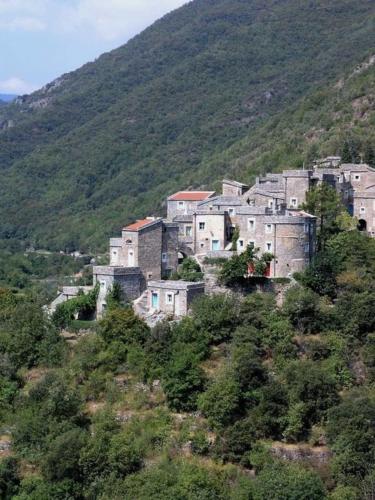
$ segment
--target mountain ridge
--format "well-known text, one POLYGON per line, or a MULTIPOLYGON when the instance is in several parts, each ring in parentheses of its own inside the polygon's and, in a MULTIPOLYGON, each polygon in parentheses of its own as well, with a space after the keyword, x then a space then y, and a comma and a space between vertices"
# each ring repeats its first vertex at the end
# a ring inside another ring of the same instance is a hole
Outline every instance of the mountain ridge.
MULTIPOLYGON (((245 153, 238 159, 233 152, 242 142, 250 147, 259 135, 284 112, 319 88, 325 88, 343 77, 347 70, 368 59, 375 49, 374 19, 375 7, 367 1, 358 5, 352 0, 325 2, 313 1, 301 6, 297 0, 274 1, 265 6, 262 1, 196 0, 169 14, 125 45, 74 72, 64 76, 34 94, 20 99, 0 113, 0 167, 4 180, 0 188, 0 238, 32 241, 34 245, 57 249, 94 249, 102 246, 109 234, 131 219, 160 211, 163 199, 170 191, 189 186, 200 187, 213 186, 226 172, 249 178, 262 168, 256 160, 247 158, 245 153)), ((264 167, 273 170, 284 166, 277 162, 264 167)))

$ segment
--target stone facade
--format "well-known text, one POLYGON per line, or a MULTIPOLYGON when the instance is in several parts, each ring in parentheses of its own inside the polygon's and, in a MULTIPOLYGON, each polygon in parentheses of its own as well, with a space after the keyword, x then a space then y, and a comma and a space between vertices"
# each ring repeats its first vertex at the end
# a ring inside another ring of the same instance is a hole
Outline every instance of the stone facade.
POLYGON ((244 251, 248 245, 259 248, 260 253, 272 253, 275 257, 271 264, 270 277, 291 277, 293 273, 301 271, 310 263, 315 251, 316 227, 316 218, 304 212, 296 210, 272 211, 264 207, 241 207, 238 214, 239 239, 237 243, 238 252, 244 251))
MULTIPOLYGON (((371 236, 375 237, 375 169, 365 164, 336 164, 336 168, 332 168, 323 170, 327 175, 329 173, 335 177, 335 186, 350 214, 357 218, 359 222, 359 229, 366 232, 371 236)), ((314 176, 321 175, 322 169, 317 165, 314 170, 314 176)))
POLYGON ((266 276, 277 278, 290 278, 296 272, 303 271, 315 254, 316 228, 316 218, 300 209, 309 190, 322 183, 329 184, 337 190, 349 212, 358 218, 361 229, 375 236, 375 170, 366 165, 341 164, 338 158, 332 157, 320 161, 309 170, 289 170, 256 178, 255 184, 251 187, 237 181, 223 180, 222 194, 217 195, 212 191, 181 191, 170 196, 167 201, 168 219, 150 218, 138 221, 124 228, 120 238, 110 238, 110 266, 94 266, 94 284, 99 283, 100 287, 97 308, 98 318, 105 311, 107 295, 116 282, 120 285, 127 300, 136 300, 139 308, 154 309, 179 317, 186 314, 194 297, 204 292, 204 284, 164 281, 177 269, 180 258, 190 256, 204 262, 205 255, 211 258, 231 255, 234 232, 238 235, 237 252, 242 252, 250 245, 259 250, 259 254, 269 253, 274 256, 266 276))
POLYGON ((236 197, 241 197, 249 188, 249 186, 245 184, 236 181, 228 180, 224 179, 222 183, 222 192, 223 196, 236 197))
POLYGON ((124 300, 128 302, 132 301, 139 297, 146 286, 145 280, 140 268, 136 267, 129 268, 121 266, 95 266, 93 269, 93 279, 94 285, 99 284, 99 291, 97 301, 97 319, 101 318, 107 307, 106 298, 116 282, 120 285, 123 293, 124 300))
POLYGON ((194 248, 194 253, 199 254, 204 254, 211 251, 220 251, 226 248, 230 234, 231 224, 230 219, 226 211, 212 210, 208 209, 208 210, 197 211, 194 216, 195 237, 194 248))
POLYGON ((208 199, 214 196, 216 192, 210 191, 181 191, 170 196, 167 200, 167 218, 169 221, 173 221, 175 217, 189 214, 193 212, 197 209, 198 203, 208 199))
POLYGON ((192 302, 199 296, 205 293, 205 286, 203 282, 165 281, 151 281, 148 283, 147 296, 147 306, 150 311, 159 312, 159 311, 176 318, 182 317, 187 315, 191 307, 192 302))
POLYGON ((301 206, 306 200, 306 194, 312 186, 312 178, 313 172, 310 170, 288 170, 283 172, 284 183, 285 193, 285 203, 288 208, 297 208, 301 206))

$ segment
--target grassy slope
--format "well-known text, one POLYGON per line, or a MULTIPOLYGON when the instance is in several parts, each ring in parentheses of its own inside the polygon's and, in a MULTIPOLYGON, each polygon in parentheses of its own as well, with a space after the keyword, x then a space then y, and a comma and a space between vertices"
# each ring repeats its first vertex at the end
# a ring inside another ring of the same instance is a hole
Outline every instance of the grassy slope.
MULTIPOLYGON (((196 0, 164 18, 123 47, 105 55, 30 97, 24 98, 23 104, 8 106, 0 113, 0 123, 12 119, 16 126, 0 131, 0 162, 2 173, 0 188, 0 238, 30 239, 38 245, 54 248, 96 248, 127 220, 160 210, 160 200, 169 192, 181 187, 211 185, 229 170, 248 176, 253 168, 259 168, 259 160, 246 156, 260 140, 264 152, 274 146, 274 117, 317 88, 337 79, 350 67, 367 57, 375 46, 374 16, 375 6, 369 1, 342 0, 302 2, 298 0, 275 0, 266 3, 262 0, 196 0), (234 168, 230 166, 239 156, 241 160, 234 168)), ((293 130, 306 120, 302 117, 293 130)), ((277 160, 271 167, 281 167, 277 160)))

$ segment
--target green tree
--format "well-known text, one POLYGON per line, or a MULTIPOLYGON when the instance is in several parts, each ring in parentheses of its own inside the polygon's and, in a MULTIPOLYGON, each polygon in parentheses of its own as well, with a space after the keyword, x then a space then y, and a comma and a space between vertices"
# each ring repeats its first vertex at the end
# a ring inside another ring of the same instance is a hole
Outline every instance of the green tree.
POLYGON ((238 323, 238 319, 236 313, 238 309, 238 301, 232 297, 226 294, 219 294, 212 296, 205 295, 194 302, 192 308, 194 324, 199 331, 207 333, 212 343, 219 343, 230 338, 235 327, 238 323))
POLYGON ((275 464, 265 466, 255 480, 253 500, 321 500, 326 498, 325 490, 322 481, 316 473, 305 469, 300 466, 280 463, 273 463, 275 464))
POLYGON ((304 437, 310 429, 311 426, 320 422, 330 408, 338 403, 339 399, 336 382, 330 374, 315 363, 311 361, 293 361, 284 370, 283 377, 287 388, 289 403, 288 425, 297 431, 287 430, 288 438, 296 441, 304 437))
POLYGON ((9 500, 13 498, 16 494, 19 488, 20 483, 19 466, 17 459, 13 457, 5 457, 0 462, 0 498, 4 500, 9 500))
POLYGON ((200 392, 204 390, 205 377, 203 372, 199 365, 199 360, 193 350, 186 345, 181 345, 173 354, 171 359, 165 368, 162 378, 162 385, 167 398, 168 404, 172 409, 179 411, 190 411, 196 409, 197 399, 200 392))
POLYGON ((302 333, 316 333, 319 331, 322 320, 322 313, 319 296, 311 290, 303 288, 299 286, 295 286, 287 291, 283 307, 283 311, 293 325, 302 333))
POLYGON ((57 436, 55 439, 48 443, 48 448, 43 458, 42 465, 42 469, 45 477, 50 481, 57 481, 67 479, 71 479, 79 483, 81 479, 81 471, 79 465, 80 452, 85 445, 87 438, 87 433, 79 428, 75 428, 57 436))
POLYGON ((367 142, 365 143, 363 157, 363 162, 367 164, 371 167, 375 167, 375 150, 371 143, 367 142))
POLYGON ((337 218, 345 209, 338 194, 335 189, 326 183, 322 183, 307 192, 306 197, 306 201, 303 205, 302 208, 311 214, 317 216, 318 228, 318 249, 320 250, 324 249, 328 238, 332 235, 338 232, 339 228, 337 222, 337 218))
POLYGON ((145 341, 149 333, 149 329, 144 321, 135 315, 134 311, 130 308, 122 309, 123 308, 109 310, 105 317, 100 322, 98 326, 98 332, 107 343, 114 341, 120 341, 126 344, 144 344, 145 341))
POLYGON ((215 378, 204 393, 199 396, 198 401, 198 407, 207 418, 211 426, 219 429, 227 426, 233 422, 239 412, 240 394, 240 387, 235 376, 230 370, 226 369, 215 378))
POLYGON ((346 394, 342 402, 328 411, 327 420, 327 436, 334 453, 333 466, 333 471, 336 478, 340 483, 347 485, 358 485, 359 478, 365 476, 368 472, 369 467, 375 462, 375 403, 372 395, 367 394, 365 389, 355 389, 346 394))

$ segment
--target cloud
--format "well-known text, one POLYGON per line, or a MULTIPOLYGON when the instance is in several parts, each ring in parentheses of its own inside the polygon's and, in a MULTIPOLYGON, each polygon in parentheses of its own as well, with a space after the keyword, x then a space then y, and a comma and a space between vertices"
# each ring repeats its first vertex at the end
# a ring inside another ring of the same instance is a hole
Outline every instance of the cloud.
POLYGON ((76 18, 73 26, 85 26, 95 30, 98 36, 109 41, 116 40, 122 38, 127 38, 134 35, 152 23, 155 19, 187 2, 185 0, 95 0, 78 0, 71 11, 71 15, 76 18))
POLYGON ((47 30, 57 33, 80 33, 84 30, 105 41, 126 40, 148 26, 156 19, 168 12, 184 4, 187 0, 0 0, 0 27, 12 30, 37 31, 47 30))
POLYGON ((39 19, 31 17, 17 17, 7 20, 0 20, 0 28, 7 29, 13 31, 17 31, 17 30, 34 32, 41 31, 45 30, 47 26, 44 22, 39 19))
POLYGON ((20 95, 32 93, 34 91, 39 87, 27 82, 17 77, 12 77, 0 82, 0 92, 3 93, 20 95))

